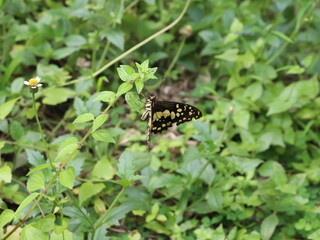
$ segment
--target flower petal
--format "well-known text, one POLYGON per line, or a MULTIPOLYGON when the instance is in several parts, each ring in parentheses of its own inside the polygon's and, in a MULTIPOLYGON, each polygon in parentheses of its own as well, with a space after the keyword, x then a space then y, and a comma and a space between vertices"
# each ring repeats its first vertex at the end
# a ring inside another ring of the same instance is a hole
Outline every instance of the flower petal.
POLYGON ((24 81, 24 84, 28 86, 31 84, 27 81, 24 81))

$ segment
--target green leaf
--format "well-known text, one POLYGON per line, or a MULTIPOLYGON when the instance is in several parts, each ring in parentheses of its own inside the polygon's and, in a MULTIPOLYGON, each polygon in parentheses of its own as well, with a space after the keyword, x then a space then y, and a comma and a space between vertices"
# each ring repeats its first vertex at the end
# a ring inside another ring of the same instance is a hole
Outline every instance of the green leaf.
POLYGON ((109 226, 114 225, 118 225, 119 223, 118 221, 126 216, 127 213, 131 212, 134 207, 135 207, 135 203, 131 202, 123 203, 119 206, 113 208, 107 216, 107 217, 104 222, 109 226))
POLYGON ((12 175, 10 167, 6 165, 5 165, 1 167, 0 170, 0 182, 4 181, 2 182, 6 183, 10 183, 12 178, 12 175))
POLYGON ((294 66, 290 66, 290 67, 286 73, 289 74, 301 74, 305 72, 305 69, 304 68, 299 66, 300 65, 292 65, 294 66))
POLYGON ((103 113, 101 114, 94 119, 93 124, 92 132, 96 131, 99 127, 105 123, 108 118, 109 115, 107 113, 103 113))
POLYGON ((273 34, 284 40, 289 43, 293 43, 293 40, 281 32, 277 31, 272 31, 273 34))
MULTIPOLYGON (((55 225, 55 228, 53 233, 61 234, 62 233, 66 231, 64 230, 67 230, 69 222, 69 219, 65 218, 62 218, 60 223, 55 225)), ((58 238, 58 240, 64 240, 59 238, 58 238)), ((74 217, 74 215, 70 216, 73 217, 74 217)), ((82 221, 82 218, 78 218, 81 219, 82 221)), ((83 217, 82 214, 81 216, 83 217)))
POLYGON ((268 106, 269 109, 268 110, 267 115, 269 116, 271 115, 280 113, 288 111, 288 110, 294 106, 295 101, 293 100, 284 102, 279 99, 275 99, 275 100, 271 102, 268 106))
POLYGON ((272 179, 276 185, 282 185, 287 183, 287 177, 285 171, 281 165, 277 162, 272 161, 268 161, 262 165, 259 169, 258 171, 260 175, 264 177, 268 177, 272 179))
POLYGON ((280 128, 274 125, 270 125, 269 127, 262 132, 258 139, 259 143, 263 144, 260 146, 259 151, 264 151, 269 148, 270 145, 285 147, 285 144, 284 144, 282 132, 280 128))
POLYGON ((53 52, 52 57, 55 60, 59 60, 67 57, 68 56, 69 56, 75 52, 79 50, 79 47, 66 47, 58 49, 53 52))
POLYGON ((254 72, 255 74, 259 79, 260 81, 260 78, 262 82, 268 82, 271 80, 276 78, 277 77, 277 73, 273 66, 265 64, 259 63, 257 63, 253 65, 254 72))
POLYGON ((38 166, 45 163, 45 162, 44 158, 42 154, 38 152, 33 150, 28 149, 26 150, 28 162, 32 165, 34 166, 38 166))
POLYGON ((15 81, 14 79, 11 85, 11 88, 10 89, 12 93, 19 93, 21 90, 23 86, 23 80, 25 80, 21 77, 18 78, 15 79, 15 81))
POLYGON ((219 55, 216 55, 216 58, 219 59, 231 62, 235 62, 237 60, 238 56, 238 51, 240 50, 236 49, 229 49, 227 50, 223 53, 219 55))
POLYGON ((93 196, 97 194, 103 189, 105 188, 104 184, 101 183, 95 184, 91 182, 84 182, 86 183, 82 184, 79 190, 79 201, 81 206, 82 204, 82 203, 93 196))
POLYGON ((142 177, 140 176, 134 175, 134 173, 136 170, 136 168, 133 163, 133 155, 127 152, 123 152, 120 157, 119 160, 118 167, 118 171, 115 173, 123 180, 125 180, 129 182, 140 179, 142 179, 142 177))
POLYGON ((11 112, 13 107, 18 99, 20 99, 20 97, 13 99, 4 103, 5 104, 0 105, 0 120, 1 120, 5 119, 10 112, 11 112))
POLYGON ((248 129, 250 118, 250 113, 246 110, 241 110, 239 111, 234 111, 234 115, 233 113, 232 118, 234 122, 237 126, 242 127, 245 129, 248 129))
POLYGON ((117 93, 117 97, 118 97, 126 93, 132 89, 133 85, 131 83, 125 82, 126 83, 122 83, 119 87, 117 93))
POLYGON ((279 222, 278 218, 276 214, 272 214, 263 220, 263 221, 261 225, 261 234, 262 240, 267 240, 271 239, 272 235, 273 235, 274 231, 277 226, 279 222))
POLYGON ((135 70, 130 66, 126 65, 121 65, 121 66, 117 68, 117 71, 119 76, 122 81, 127 82, 134 80, 132 77, 133 74, 135 74, 135 70))
POLYGON ((96 163, 91 173, 93 179, 102 179, 109 180, 113 178, 114 174, 114 169, 112 165, 107 157, 103 157, 96 163))
POLYGON ((21 234, 21 240, 31 240, 29 239, 36 240, 47 240, 49 239, 49 235, 37 229, 30 225, 26 225, 28 226, 23 227, 21 234))
POLYGON ((64 162, 68 159, 69 161, 72 160, 72 159, 70 154, 77 150, 79 147, 77 143, 78 143, 77 139, 73 137, 66 139, 65 141, 60 144, 59 149, 58 155, 56 157, 54 161, 57 162, 64 162))
POLYGON ((70 98, 72 98, 75 94, 75 92, 69 89, 65 88, 54 88, 43 92, 44 97, 43 102, 45 104, 52 105, 56 105, 65 102, 70 98))
POLYGON ((54 214, 48 214, 48 215, 43 217, 37 221, 30 224, 32 226, 43 232, 47 232, 52 231, 55 227, 55 218, 54 214))
POLYGON ((97 140, 99 141, 115 143, 115 141, 110 133, 105 129, 99 129, 92 133, 92 137, 97 140))
POLYGON ((241 32, 243 29, 243 24, 236 18, 235 17, 232 23, 230 28, 230 32, 226 37, 224 43, 227 43, 235 40, 239 37, 241 32))
POLYGON ((249 98, 250 100, 255 101, 261 97, 263 92, 263 87, 261 83, 260 82, 256 82, 248 86, 245 90, 244 96, 249 98))
POLYGON ((70 166, 59 174, 59 182, 64 186, 70 189, 72 189, 74 184, 75 178, 75 169, 71 166, 70 166))
POLYGON ((239 20, 240 19, 235 18, 234 19, 230 27, 230 31, 232 32, 236 32, 238 33, 242 31, 244 26, 243 25, 239 20))
POLYGON ((146 222, 149 222, 155 219, 159 211, 159 205, 160 204, 156 203, 151 207, 151 213, 146 216, 146 222))
POLYGON ((60 233, 58 233, 54 231, 51 233, 50 240, 59 240, 70 239, 70 240, 74 239, 73 237, 73 233, 67 230, 65 230, 60 233))
POLYGON ((221 211, 223 207, 223 198, 222 193, 220 189, 210 189, 208 193, 207 193, 205 198, 206 198, 207 201, 209 206, 215 211, 221 211))
POLYGON ((1 228, 11 221, 14 217, 14 211, 10 209, 7 209, 3 210, 3 211, 0 216, 0 228, 1 228))
POLYGON ((144 106, 144 104, 140 99, 138 94, 134 92, 128 92, 127 94, 126 92, 125 99, 130 108, 135 111, 140 112, 140 111, 144 106))
POLYGON ((149 61, 148 59, 146 60, 142 63, 140 64, 136 62, 137 63, 135 63, 139 73, 144 73, 148 71, 149 69, 149 61))
POLYGON ((38 166, 34 168, 28 172, 27 176, 38 171, 44 169, 52 167, 51 166, 51 164, 49 163, 45 164, 43 164, 38 166))
POLYGON ((44 187, 45 179, 44 175, 41 170, 37 172, 32 174, 28 180, 27 183, 27 187, 30 192, 40 189, 44 187))
POLYGON ((108 91, 101 91, 103 92, 98 93, 95 99, 93 100, 96 101, 111 102, 115 100, 115 96, 116 96, 114 92, 108 91))
POLYGON ((144 85, 144 83, 142 79, 139 78, 134 81, 138 94, 139 93, 140 94, 143 89, 144 85))
POLYGON ((86 44, 87 42, 86 38, 85 38, 81 35, 71 35, 67 36, 64 40, 64 41, 68 47, 81 47, 81 46, 86 44))
MULTIPOLYGON (((2 88, 6 85, 9 80, 17 67, 21 64, 21 54, 18 54, 20 55, 14 57, 6 66, 4 76, 1 77, 0 86, 2 88)), ((0 118, 1 120, 1 115, 2 111, 0 110, 0 118)), ((1 106, 0 108, 1 109, 1 106)))
POLYGON ((94 115, 91 113, 86 113, 82 114, 76 118, 73 122, 73 124, 78 123, 82 123, 86 122, 91 121, 94 119, 94 115))
POLYGON ((39 196, 39 193, 35 192, 33 193, 32 193, 27 197, 23 200, 23 201, 19 206, 17 210, 15 212, 15 217, 17 217, 18 213, 21 211, 30 203, 37 197, 39 196))
POLYGON ((111 29, 107 31, 106 35, 108 40, 117 47, 121 50, 125 49, 124 48, 124 40, 125 42, 124 36, 125 36, 124 32, 123 32, 119 30, 114 30, 110 28, 111 29))
POLYGON ((308 236, 308 240, 319 240, 320 238, 320 228, 317 229, 317 230, 313 232, 309 235, 308 236))

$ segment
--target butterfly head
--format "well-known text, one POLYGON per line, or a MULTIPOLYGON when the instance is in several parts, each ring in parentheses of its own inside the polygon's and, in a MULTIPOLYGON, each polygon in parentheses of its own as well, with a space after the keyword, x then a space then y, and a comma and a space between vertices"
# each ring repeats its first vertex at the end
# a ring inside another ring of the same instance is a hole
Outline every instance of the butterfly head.
POLYGON ((152 102, 156 100, 156 96, 152 94, 150 94, 147 99, 148 102, 152 102))

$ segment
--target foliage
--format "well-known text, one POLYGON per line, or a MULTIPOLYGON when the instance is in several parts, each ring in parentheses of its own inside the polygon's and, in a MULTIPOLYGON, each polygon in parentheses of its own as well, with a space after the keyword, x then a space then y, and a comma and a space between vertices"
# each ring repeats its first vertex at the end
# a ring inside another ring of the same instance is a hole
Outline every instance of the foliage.
POLYGON ((320 115, 319 80, 320 8, 316 1, 249 1, 219 0, 197 1, 169 1, 158 0, 130 1, 52 1, 6 0, 0 2, 1 25, 0 92, 0 209, 1 238, 10 239, 134 239, 213 239, 261 240, 320 239, 319 201, 320 163, 319 139, 320 115), (149 153, 145 144, 147 123, 139 122, 144 95, 150 89, 173 101, 189 95, 205 116, 194 123, 185 123, 167 134, 153 136, 154 148, 149 153), (23 82, 40 75, 43 86, 35 89, 25 86, 23 82), (162 89, 167 86, 169 93, 162 89), (165 26, 170 30, 164 33, 165 26))

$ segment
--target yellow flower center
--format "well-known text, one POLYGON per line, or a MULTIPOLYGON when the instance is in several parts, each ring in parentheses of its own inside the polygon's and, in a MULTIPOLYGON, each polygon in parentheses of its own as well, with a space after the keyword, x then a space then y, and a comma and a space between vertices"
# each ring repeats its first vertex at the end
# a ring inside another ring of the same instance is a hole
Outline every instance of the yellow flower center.
POLYGON ((31 88, 32 87, 36 87, 37 86, 39 82, 36 78, 33 78, 28 81, 31 88))

